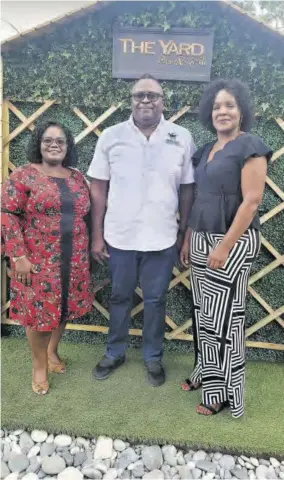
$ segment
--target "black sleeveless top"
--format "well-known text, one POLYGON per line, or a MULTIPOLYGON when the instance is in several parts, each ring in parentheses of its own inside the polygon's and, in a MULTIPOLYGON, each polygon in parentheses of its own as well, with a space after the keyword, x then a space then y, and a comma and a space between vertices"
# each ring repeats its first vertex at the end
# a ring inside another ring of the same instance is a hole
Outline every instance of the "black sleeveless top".
MULTIPOLYGON (((193 230, 211 233, 226 233, 230 227, 233 221, 239 207, 242 202, 241 181, 241 171, 246 161, 251 157, 256 157, 265 156, 268 162, 273 154, 271 149, 263 143, 259 137, 245 132, 235 139, 228 142, 222 150, 216 152, 212 160, 208 162, 208 156, 215 142, 208 143, 196 151, 192 158, 196 188, 196 196, 190 216, 188 224, 193 230)), ((260 229, 259 216, 257 212, 250 225, 249 228, 260 229)))

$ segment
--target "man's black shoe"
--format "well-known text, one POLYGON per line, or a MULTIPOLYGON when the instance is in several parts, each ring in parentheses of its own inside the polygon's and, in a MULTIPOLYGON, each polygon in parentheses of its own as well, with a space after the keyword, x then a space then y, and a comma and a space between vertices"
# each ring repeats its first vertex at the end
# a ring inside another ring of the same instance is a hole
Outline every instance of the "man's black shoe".
POLYGON ((161 361, 155 360, 152 361, 145 364, 147 371, 147 379, 149 383, 153 386, 160 386, 165 383, 165 372, 163 367, 161 361))
POLYGON ((125 356, 120 357, 116 359, 112 359, 108 357, 104 356, 96 366, 93 370, 93 377, 97 380, 102 380, 108 378, 112 372, 120 366, 125 362, 125 356))

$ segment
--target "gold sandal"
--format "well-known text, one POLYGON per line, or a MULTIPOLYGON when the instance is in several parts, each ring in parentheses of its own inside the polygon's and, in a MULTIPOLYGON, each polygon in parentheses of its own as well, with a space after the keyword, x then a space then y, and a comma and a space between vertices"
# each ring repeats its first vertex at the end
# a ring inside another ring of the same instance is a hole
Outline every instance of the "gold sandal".
POLYGON ((32 377, 32 388, 33 392, 40 395, 44 395, 48 393, 49 387, 49 383, 48 381, 39 383, 36 383, 33 379, 34 372, 33 370, 32 377))
POLYGON ((66 371, 66 366, 64 362, 62 360, 59 364, 57 363, 53 363, 52 361, 48 360, 48 369, 49 373, 55 373, 64 374, 66 371))

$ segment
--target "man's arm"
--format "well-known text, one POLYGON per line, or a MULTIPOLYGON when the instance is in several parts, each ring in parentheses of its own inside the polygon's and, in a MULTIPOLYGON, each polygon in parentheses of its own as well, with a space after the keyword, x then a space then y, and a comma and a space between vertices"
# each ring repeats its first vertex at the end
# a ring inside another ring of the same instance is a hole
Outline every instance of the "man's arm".
POLYGON ((100 137, 97 144, 94 155, 87 174, 92 179, 90 188, 91 204, 92 234, 92 253, 94 258, 100 263, 108 257, 106 246, 104 240, 104 219, 107 201, 110 176, 110 170, 106 146, 106 134, 104 131, 100 137))
POLYGON ((192 156, 196 149, 190 133, 188 132, 189 139, 188 140, 188 144, 184 156, 184 160, 182 172, 181 183, 179 191, 179 212, 180 218, 178 238, 177 241, 179 249, 180 249, 183 243, 188 223, 188 219, 193 205, 194 197, 194 176, 192 162, 192 156))
POLYGON ((93 179, 91 183, 90 191, 91 195, 91 207, 92 229, 92 254, 95 259, 100 263, 106 258, 108 258, 108 256, 104 240, 103 226, 107 200, 109 181, 103 180, 93 179))
POLYGON ((193 203, 194 197, 194 184, 192 183, 190 184, 181 184, 180 186, 179 197, 179 212, 180 218, 179 227, 179 231, 185 234, 187 228, 189 215, 191 211, 193 203))

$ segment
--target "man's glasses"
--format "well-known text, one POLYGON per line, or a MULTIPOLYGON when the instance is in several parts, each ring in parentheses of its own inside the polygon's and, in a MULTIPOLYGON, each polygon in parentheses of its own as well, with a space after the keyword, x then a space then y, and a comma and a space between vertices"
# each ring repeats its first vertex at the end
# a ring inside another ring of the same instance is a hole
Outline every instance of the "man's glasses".
POLYGON ((158 101, 158 99, 163 97, 163 95, 159 93, 153 92, 137 92, 132 94, 132 97, 135 101, 140 102, 144 100, 146 97, 150 102, 154 102, 158 101))
POLYGON ((63 138, 58 137, 60 138, 43 137, 42 139, 42 143, 47 146, 51 146, 53 143, 54 141, 57 146, 61 147, 65 146, 67 142, 65 142, 67 141, 63 138))

